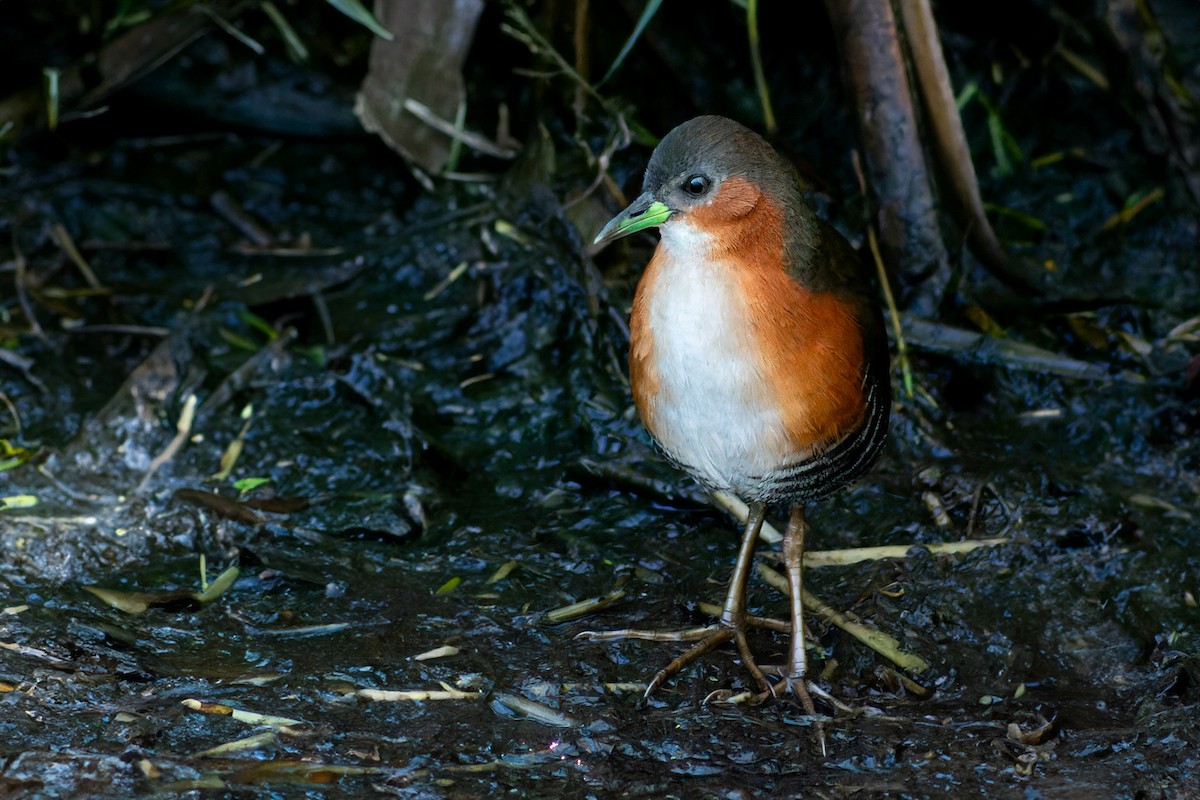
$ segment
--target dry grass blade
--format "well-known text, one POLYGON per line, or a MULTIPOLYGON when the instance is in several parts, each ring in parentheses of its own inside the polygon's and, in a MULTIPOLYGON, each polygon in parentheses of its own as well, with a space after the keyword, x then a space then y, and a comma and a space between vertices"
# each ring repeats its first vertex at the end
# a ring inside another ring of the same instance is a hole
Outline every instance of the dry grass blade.
POLYGON ((520 564, 514 560, 509 560, 503 564, 485 581, 485 585, 490 585, 501 581, 507 578, 520 564))
POLYGON ((261 747, 273 746, 277 745, 279 741, 277 733, 273 730, 240 739, 224 743, 194 754, 196 758, 211 758, 224 757, 257 749, 261 747))
POLYGON ((422 661, 454 656, 460 653, 459 648, 447 645, 443 645, 410 657, 410 660, 417 661, 422 661))
POLYGON ((294 719, 287 717, 263 714, 247 711, 222 704, 207 702, 189 698, 181 701, 181 704, 190 709, 198 712, 220 716, 229 716, 241 722, 252 725, 267 725, 273 727, 283 727, 304 724, 302 720, 294 719))
POLYGON ((865 561, 908 557, 914 549, 920 548, 938 555, 948 555, 966 553, 980 548, 997 546, 1009 543, 1010 539, 1004 537, 922 545, 914 544, 840 549, 833 551, 816 551, 806 552, 804 556, 804 566, 814 568, 836 566, 844 566, 865 561))
POLYGON ((602 596, 593 597, 554 609, 546 613, 544 620, 550 623, 557 623, 566 621, 599 611, 609 607, 623 599, 626 593, 624 588, 619 587, 602 596))
POLYGON ((482 692, 456 690, 443 683, 443 690, 396 690, 360 689, 355 691, 355 695, 369 701, 376 702, 415 702, 445 700, 474 700, 483 697, 482 692))
POLYGON ((556 727, 573 727, 579 724, 577 720, 541 703, 517 695, 497 694, 493 702, 525 718, 548 725, 556 727))
MULTIPOLYGON (((807 610, 835 625, 891 661, 899 667, 911 673, 919 673, 929 668, 929 664, 919 657, 902 650, 898 641, 884 633, 854 619, 849 615, 831 607, 804 589, 802 593, 802 602, 807 610)), ((758 563, 757 568, 763 580, 786 595, 790 592, 786 577, 764 565, 758 563)))

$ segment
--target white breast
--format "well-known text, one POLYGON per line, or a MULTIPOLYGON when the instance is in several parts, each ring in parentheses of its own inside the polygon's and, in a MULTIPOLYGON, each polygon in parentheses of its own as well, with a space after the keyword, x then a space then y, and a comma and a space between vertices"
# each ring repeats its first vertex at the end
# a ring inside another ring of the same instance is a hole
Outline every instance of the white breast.
POLYGON ((733 277, 721 264, 696 255, 708 251, 702 235, 679 220, 663 226, 663 256, 646 312, 654 337, 653 355, 659 384, 653 415, 653 433, 665 451, 707 485, 745 495, 753 494, 756 479, 785 463, 789 445, 784 427, 746 335, 746 311, 733 277), (689 257, 672 257, 683 252, 689 257))

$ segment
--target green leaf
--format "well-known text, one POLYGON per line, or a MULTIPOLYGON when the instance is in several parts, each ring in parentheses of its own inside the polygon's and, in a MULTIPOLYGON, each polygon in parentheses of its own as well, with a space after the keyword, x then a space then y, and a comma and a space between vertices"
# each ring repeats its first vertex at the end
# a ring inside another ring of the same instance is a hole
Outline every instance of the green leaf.
POLYGON ((271 482, 271 478, 261 477, 249 477, 235 481, 234 486, 240 493, 244 494, 260 486, 271 482))
POLYGON ((327 362, 327 356, 325 347, 321 345, 312 345, 314 346, 303 348, 298 348, 299 353, 317 367, 325 367, 327 362))
POLYGON ((351 19, 361 24, 383 39, 390 41, 394 38, 393 34, 381 25, 371 12, 357 0, 326 0, 331 6, 351 19))
POLYGON ((264 0, 260 6, 274 24, 283 38, 290 58, 296 63, 305 63, 309 57, 308 51, 303 42, 286 18, 270 0, 264 0))
POLYGON ((60 100, 59 84, 60 72, 56 67, 44 67, 43 72, 43 80, 46 102, 47 125, 50 131, 56 130, 59 118, 60 100))
POLYGON ((251 340, 234 332, 224 328, 220 328, 217 333, 227 342, 237 348, 251 352, 257 352, 260 348, 251 340))
POLYGON ((971 81, 966 84, 955 99, 957 109, 961 112, 969 102, 979 94, 979 88, 977 82, 971 81))
POLYGON ((25 508, 29 508, 37 505, 39 501, 37 497, 33 495, 13 495, 15 496, 0 497, 0 510, 25 508))
POLYGON ((238 567, 229 567, 211 583, 207 587, 204 591, 195 595, 195 599, 202 603, 207 603, 219 596, 233 584, 238 576, 240 571, 238 567))
POLYGON ((600 81, 594 85, 598 88, 608 81, 618 70, 625 59, 661 6, 663 0, 648 0, 648 1, 632 32, 614 61, 612 65, 600 81))
POLYGON ((128 592, 93 586, 84 586, 83 589, 91 593, 109 605, 123 612, 134 615, 144 613, 151 606, 149 593, 128 592))
POLYGON ((217 598, 234 583, 239 574, 238 567, 229 567, 201 592, 185 589, 177 589, 154 592, 133 592, 94 586, 81 587, 106 603, 128 614, 141 614, 153 607, 166 607, 189 602, 205 604, 217 598))
POLYGON ((264 334, 269 340, 273 341, 279 337, 279 333, 271 324, 261 317, 254 313, 243 309, 238 312, 238 316, 241 321, 264 334))
POLYGON ((440 595, 449 593, 455 590, 461 583, 461 577, 455 576, 446 581, 438 590, 434 593, 440 595))
POLYGON ((1039 232, 1046 232, 1050 229, 1047 223, 1032 215, 1014 208, 987 203, 983 204, 987 211, 1010 218, 1026 227, 1039 232))

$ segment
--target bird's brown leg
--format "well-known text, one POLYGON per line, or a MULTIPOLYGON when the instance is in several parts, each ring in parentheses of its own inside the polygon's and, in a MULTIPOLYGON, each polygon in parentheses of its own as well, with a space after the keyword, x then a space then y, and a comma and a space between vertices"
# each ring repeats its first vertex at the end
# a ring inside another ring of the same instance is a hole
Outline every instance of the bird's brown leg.
POLYGON ((720 619, 721 624, 690 648, 672 661, 652 678, 646 690, 646 697, 688 664, 733 637, 744 664, 764 692, 771 692, 771 684, 757 664, 749 648, 745 633, 746 623, 745 601, 746 589, 753 562, 754 551, 765 517, 765 505, 759 501, 750 505, 749 512, 720 619))
POLYGON ((696 642, 654 675, 645 691, 646 697, 680 671, 686 665, 730 639, 734 640, 744 664, 758 684, 761 692, 771 693, 771 684, 757 664, 749 648, 745 633, 747 625, 745 595, 757 540, 761 531, 766 511, 764 503, 755 503, 751 506, 718 625, 669 634, 648 631, 628 630, 603 632, 585 631, 576 637, 598 641, 626 638, 661 640, 688 640, 696 642))
POLYGON ((748 580, 752 567, 755 548, 762 528, 766 510, 764 502, 755 502, 749 505, 749 513, 731 579, 721 617, 722 626, 733 631, 737 646, 744 664, 764 691, 770 691, 770 685, 750 651, 745 633, 746 625, 745 599, 748 580))
MULTIPOLYGON (((793 504, 790 519, 781 544, 781 553, 789 586, 790 624, 790 644, 787 667, 782 682, 771 690, 771 694, 789 690, 796 695, 807 714, 814 715, 815 709, 806 684, 807 660, 802 597, 802 576, 804 545, 806 527, 803 505, 793 504)), ((766 694, 759 696, 766 700, 766 694)))
POLYGON ((724 625, 736 630, 743 628, 745 620, 745 600, 746 588, 758 537, 765 517, 765 506, 761 503, 753 503, 750 508, 720 619, 724 625))
POLYGON ((802 589, 803 583, 802 573, 804 545, 806 526, 802 504, 794 504, 781 547, 784 565, 790 588, 789 597, 791 616, 791 637, 788 664, 788 677, 803 680, 807 673, 807 660, 803 619, 802 589))

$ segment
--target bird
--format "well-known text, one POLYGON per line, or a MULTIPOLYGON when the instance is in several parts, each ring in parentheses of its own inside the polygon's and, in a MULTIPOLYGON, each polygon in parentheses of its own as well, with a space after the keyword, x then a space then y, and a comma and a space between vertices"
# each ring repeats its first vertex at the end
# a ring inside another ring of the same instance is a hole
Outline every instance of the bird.
POLYGON ((658 228, 660 240, 638 283, 631 308, 629 370, 632 397, 644 427, 667 458, 709 490, 732 492, 750 508, 719 621, 690 637, 698 641, 654 676, 646 690, 647 697, 694 659, 732 639, 758 687, 757 700, 793 693, 811 715, 801 596, 806 504, 836 493, 864 476, 877 460, 887 437, 891 402, 889 346, 872 280, 859 251, 811 206, 795 168, 758 133, 729 118, 707 114, 681 123, 660 140, 647 162, 642 193, 600 230, 594 241, 598 247, 642 230, 658 228), (790 518, 781 543, 781 560, 788 579, 790 611, 788 661, 772 682, 758 665, 747 643, 746 589, 758 536, 769 508, 790 507, 790 518))

